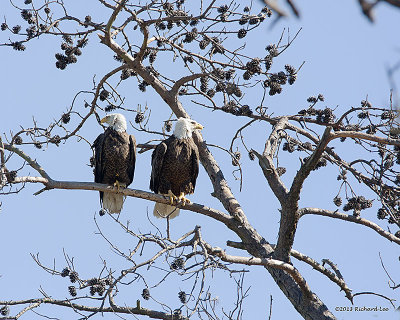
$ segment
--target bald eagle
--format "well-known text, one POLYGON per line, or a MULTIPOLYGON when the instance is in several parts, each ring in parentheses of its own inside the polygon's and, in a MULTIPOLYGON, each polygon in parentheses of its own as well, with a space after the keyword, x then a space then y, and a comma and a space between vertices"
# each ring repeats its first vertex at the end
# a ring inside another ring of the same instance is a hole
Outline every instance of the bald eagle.
MULTIPOLYGON (((136 144, 135 137, 126 133, 127 126, 125 117, 121 114, 110 114, 101 119, 101 123, 105 123, 109 125, 105 132, 99 135, 94 142, 92 146, 95 151, 95 168, 94 170, 95 182, 117 186, 118 190, 120 186, 125 187, 129 186, 133 181, 136 157, 136 144)), ((116 193, 100 192, 100 201, 102 208, 107 210, 111 213, 120 213, 123 205, 124 199, 123 195, 116 193)))
POLYGON ((156 193, 164 195, 170 198, 171 205, 156 203, 154 209, 153 213, 156 217, 163 218, 173 218, 179 215, 179 209, 172 205, 174 201, 180 201, 183 205, 191 202, 184 196, 194 192, 199 169, 199 154, 198 149, 192 138, 192 132, 196 129, 203 129, 203 126, 191 119, 179 118, 177 122, 172 136, 160 143, 152 153, 152 169, 150 183, 150 189, 156 193))

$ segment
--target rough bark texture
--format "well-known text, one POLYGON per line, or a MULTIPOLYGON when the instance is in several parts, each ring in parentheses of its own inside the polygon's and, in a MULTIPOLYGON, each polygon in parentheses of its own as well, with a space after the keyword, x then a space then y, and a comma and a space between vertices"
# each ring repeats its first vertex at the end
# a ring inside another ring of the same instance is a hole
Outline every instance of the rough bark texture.
POLYGON ((316 166, 322 155, 330 139, 330 135, 331 127, 327 127, 319 143, 310 158, 302 165, 294 178, 285 202, 281 202, 282 206, 281 217, 278 240, 274 255, 275 258, 286 262, 290 261, 290 251, 292 248, 299 218, 298 206, 298 202, 300 198, 300 193, 305 180, 316 166))
MULTIPOLYGON (((269 258, 274 251, 264 238, 260 236, 254 228, 249 223, 239 203, 232 193, 219 166, 210 151, 207 147, 200 134, 195 134, 194 139, 199 149, 200 159, 202 164, 209 176, 214 188, 214 196, 220 200, 224 207, 234 219, 224 222, 231 230, 237 234, 246 245, 246 250, 252 255, 259 258, 269 258)), ((319 298, 315 294, 311 293, 309 299, 304 293, 299 286, 290 275, 283 271, 268 267, 266 268, 280 288, 300 314, 306 319, 336 319, 333 315, 319 298)), ((124 59, 129 65, 129 67, 136 71, 146 82, 150 84, 169 106, 177 117, 188 117, 188 115, 179 101, 177 95, 166 89, 160 81, 146 70, 141 63, 138 58, 135 59, 128 54, 114 41, 105 37, 100 36, 102 42, 124 59)))

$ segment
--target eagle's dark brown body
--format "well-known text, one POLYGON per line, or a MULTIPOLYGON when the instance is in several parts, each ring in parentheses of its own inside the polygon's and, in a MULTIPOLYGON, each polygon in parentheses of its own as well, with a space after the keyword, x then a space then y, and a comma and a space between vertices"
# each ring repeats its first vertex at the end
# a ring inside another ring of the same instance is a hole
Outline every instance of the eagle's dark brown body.
POLYGON ((177 139, 175 136, 172 136, 165 140, 157 146, 152 155, 152 170, 150 182, 150 189, 156 193, 167 194, 170 189, 174 195, 179 196, 182 192, 185 194, 191 194, 194 192, 199 169, 199 156, 198 149, 192 138, 177 139))
MULTIPOLYGON (((136 142, 133 135, 129 135, 125 132, 119 132, 110 127, 104 133, 100 134, 94 142, 93 146, 95 149, 95 168, 94 172, 95 178, 95 182, 113 185, 117 180, 120 185, 122 185, 126 187, 132 183, 134 175, 136 156, 136 142)), ((100 192, 100 201, 103 202, 103 192, 100 192)))

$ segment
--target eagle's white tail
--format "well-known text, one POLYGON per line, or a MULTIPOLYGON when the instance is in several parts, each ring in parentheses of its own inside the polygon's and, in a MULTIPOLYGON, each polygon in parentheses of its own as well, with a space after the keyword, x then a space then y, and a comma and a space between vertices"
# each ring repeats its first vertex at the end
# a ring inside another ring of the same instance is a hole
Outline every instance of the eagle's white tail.
POLYGON ((172 219, 179 215, 180 211, 180 209, 174 206, 172 206, 165 204, 160 203, 156 203, 154 207, 153 214, 158 218, 166 218, 169 216, 170 219, 172 219))
POLYGON ((107 210, 111 213, 120 213, 122 209, 124 201, 124 196, 120 194, 111 193, 109 192, 104 192, 103 197, 103 208, 107 210))

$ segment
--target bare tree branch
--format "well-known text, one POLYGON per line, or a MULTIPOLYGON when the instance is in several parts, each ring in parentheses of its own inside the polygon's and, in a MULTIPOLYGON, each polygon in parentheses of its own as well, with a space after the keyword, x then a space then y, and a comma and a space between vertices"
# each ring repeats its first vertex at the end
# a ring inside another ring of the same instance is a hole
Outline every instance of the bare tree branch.
MULTIPOLYGON (((292 249, 289 254, 296 259, 304 262, 308 264, 315 270, 323 274, 327 277, 333 282, 337 284, 345 293, 346 296, 351 302, 353 298, 352 294, 352 290, 349 288, 344 280, 333 273, 316 261, 308 256, 296 250, 292 249)), ((228 240, 226 245, 239 249, 246 250, 246 244, 239 242, 230 241, 228 240)), ((274 245, 270 245, 274 248, 277 247, 274 245)))
MULTIPOLYGON (((28 310, 43 304, 49 304, 72 308, 75 310, 91 312, 98 313, 100 309, 96 306, 92 307, 71 302, 75 299, 67 300, 58 300, 47 297, 48 298, 42 298, 22 300, 12 301, 0 301, 0 305, 22 305, 29 304, 31 305, 23 310, 28 311, 28 310)), ((107 313, 118 313, 125 314, 144 315, 154 319, 176 320, 177 316, 173 314, 169 314, 164 312, 152 310, 140 307, 133 308, 131 307, 124 307, 116 305, 111 306, 113 307, 103 307, 100 312, 107 313)), ((186 317, 181 319, 187 319, 186 317)))
POLYGON ((400 244, 400 239, 391 233, 386 231, 376 224, 366 219, 349 215, 335 211, 328 210, 316 208, 300 208, 299 211, 300 218, 301 217, 307 214, 311 214, 324 216, 351 222, 363 225, 375 231, 382 236, 387 239, 395 243, 400 244))
MULTIPOLYGON (((311 290, 303 277, 290 261, 290 257, 305 262, 340 287, 351 302, 354 296, 334 264, 325 259, 320 263, 292 248, 299 218, 306 214, 322 215, 364 225, 391 241, 400 244, 399 232, 394 235, 375 224, 358 216, 360 211, 372 205, 372 201, 358 194, 352 183, 354 179, 374 192, 382 206, 377 218, 399 225, 400 171, 393 165, 400 162, 400 144, 397 114, 392 104, 387 108, 374 107, 366 100, 340 114, 337 108, 319 107, 324 98, 321 94, 306 99, 310 106, 291 115, 266 115, 265 96, 278 94, 296 81, 303 64, 296 68, 287 63, 280 71, 272 71, 273 62, 289 47, 298 33, 284 44, 285 31, 274 45, 268 44, 265 58, 256 57, 241 39, 239 46, 232 47, 232 38, 242 39, 271 16, 271 9, 277 13, 277 21, 286 14, 277 1, 262 1, 268 6, 255 13, 253 5, 244 6, 240 3, 218 3, 214 0, 206 4, 202 1, 192 10, 182 1, 151 1, 144 4, 119 0, 109 2, 99 0, 109 13, 104 22, 96 23, 97 17, 86 16, 84 20, 70 16, 63 1, 48 2, 37 8, 30 0, 27 9, 11 4, 21 15, 27 28, 25 33, 21 26, 9 27, 5 18, 0 29, 11 34, 9 42, 0 44, 22 52, 30 40, 46 34, 62 38, 61 53, 56 54, 56 67, 62 70, 77 59, 93 31, 97 32, 102 44, 109 48, 121 65, 103 76, 97 84, 93 81, 93 91, 79 91, 67 112, 48 126, 39 126, 34 118, 32 127, 19 129, 0 139, 1 185, 3 194, 17 193, 28 183, 39 183, 44 187, 34 195, 53 189, 92 190, 115 193, 161 203, 169 203, 169 199, 149 192, 127 188, 119 190, 111 186, 88 182, 53 180, 41 166, 18 145, 33 145, 40 149, 75 136, 90 144, 86 137, 77 134, 91 116, 99 118, 98 112, 108 112, 115 109, 136 113, 135 121, 143 134, 167 136, 173 117, 190 117, 179 99, 189 97, 200 108, 206 108, 226 117, 245 117, 247 124, 236 131, 228 152, 232 155, 233 142, 237 142, 237 151, 244 147, 253 161, 256 156, 270 188, 280 203, 281 218, 277 244, 272 246, 250 223, 244 211, 232 192, 220 166, 209 149, 201 134, 195 133, 194 138, 199 150, 200 160, 213 186, 213 195, 221 202, 226 212, 193 203, 175 205, 180 208, 203 214, 221 222, 239 238, 241 242, 227 244, 247 251, 248 256, 234 256, 203 241, 199 226, 173 241, 167 228, 167 236, 155 226, 156 233, 139 234, 114 216, 109 215, 135 242, 126 252, 103 233, 100 224, 96 224, 99 233, 117 255, 127 261, 129 266, 118 272, 104 261, 100 275, 88 280, 80 279, 73 262, 66 254, 67 267, 62 272, 45 266, 34 256, 39 266, 54 275, 65 276, 70 273, 71 284, 68 289, 72 299, 59 300, 51 298, 42 290, 43 299, 30 299, 5 303, 24 306, 17 317, 44 304, 60 305, 70 308, 83 318, 89 318, 100 312, 115 312, 119 317, 123 314, 144 315, 161 319, 179 319, 203 312, 210 320, 219 318, 206 285, 206 270, 223 269, 232 274, 245 271, 230 269, 232 265, 259 265, 265 268, 298 312, 306 319, 335 319, 327 307, 311 290), (333 203, 340 208, 344 193, 348 203, 343 206, 344 211, 353 210, 354 216, 321 209, 307 208, 299 209, 298 202, 304 182, 312 171, 328 164, 338 168, 338 191, 333 203), (161 132, 150 129, 150 109, 138 106, 136 110, 126 106, 121 81, 129 79, 139 82, 138 89, 144 93, 149 85, 172 112, 161 132), (193 279, 194 283, 190 293, 180 292, 181 307, 175 310, 150 295, 149 289, 166 281, 172 274, 193 279), (130 285, 138 280, 145 286, 142 297, 146 300, 150 298, 162 308, 163 312, 141 308, 139 299, 135 307, 121 307, 114 300, 121 287, 130 285), (257 121, 272 127, 262 154, 250 149, 242 129, 257 121), (283 151, 299 152, 301 165, 290 187, 286 187, 282 176, 288 167, 280 166, 288 158, 280 156, 283 151), (343 160, 339 149, 328 148, 328 143, 339 138, 343 142, 346 138, 371 156, 357 158, 354 154, 345 154, 349 159, 343 160), (157 67, 156 56, 165 53, 182 72, 168 71, 157 67), (158 268, 163 275, 155 284, 137 271, 146 268, 158 268), (84 306, 76 303, 89 296, 75 298, 78 290, 86 289, 99 306, 84 306), (260 102, 253 105, 244 105, 245 89, 259 90, 260 102), (91 106, 85 101, 85 112, 80 111, 77 106, 81 93, 93 95, 91 106), (19 162, 25 163, 20 168, 9 172, 8 168, 19 162), (37 177, 24 172, 28 166, 37 171, 37 177), (74 127, 66 126, 72 115, 76 116, 74 127), (324 267, 324 263, 330 264, 334 272, 324 267), (120 79, 110 78, 121 71, 120 79), (100 286, 99 298, 93 297, 100 286), (161 260, 168 267, 160 266, 161 260)), ((247 294, 241 278, 237 280, 237 298, 232 312, 221 311, 228 319, 242 317, 242 303, 247 294)), ((382 1, 370 2, 358 0, 365 14, 371 19, 373 6, 382 1)), ((300 16, 295 1, 285 0, 295 16, 300 16)), ((151 138, 141 145, 144 151, 152 149, 151 138)), ((385 0, 394 6, 399 1, 385 0)))
POLYGON ((289 260, 289 253, 292 247, 299 217, 298 214, 298 201, 300 197, 300 192, 304 182, 310 173, 316 166, 320 159, 326 147, 329 142, 331 127, 327 127, 318 145, 309 159, 303 164, 293 180, 287 199, 282 205, 281 217, 278 240, 274 254, 277 259, 288 262, 289 260))
POLYGON ((275 125, 269 137, 266 142, 263 154, 261 155, 256 152, 257 151, 252 150, 259 160, 259 164, 262 170, 264 175, 267 180, 270 187, 282 205, 287 200, 288 190, 280 178, 278 173, 273 162, 274 156, 284 132, 287 122, 287 118, 281 117, 275 125))
POLYGON ((207 245, 207 249, 210 254, 215 255, 219 257, 224 261, 233 263, 251 265, 262 265, 266 267, 271 267, 283 270, 290 274, 296 282, 300 287, 306 296, 311 297, 312 293, 308 285, 305 280, 301 275, 296 268, 294 268, 291 264, 285 263, 281 261, 269 258, 266 259, 264 258, 244 257, 228 255, 220 248, 207 245))

